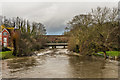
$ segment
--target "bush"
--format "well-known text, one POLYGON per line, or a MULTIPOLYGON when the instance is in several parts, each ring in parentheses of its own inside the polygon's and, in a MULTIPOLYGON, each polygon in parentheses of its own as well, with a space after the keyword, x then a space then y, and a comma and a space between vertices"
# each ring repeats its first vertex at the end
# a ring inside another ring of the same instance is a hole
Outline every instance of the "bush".
POLYGON ((12 50, 6 47, 2 47, 2 51, 10 51, 12 50))
POLYGON ((40 50, 42 47, 43 49, 43 46, 45 42, 45 40, 41 37, 38 38, 34 36, 32 36, 28 34, 22 34, 20 40, 19 39, 18 50, 18 54, 16 55, 21 56, 28 56, 34 53, 33 52, 33 51, 40 50))

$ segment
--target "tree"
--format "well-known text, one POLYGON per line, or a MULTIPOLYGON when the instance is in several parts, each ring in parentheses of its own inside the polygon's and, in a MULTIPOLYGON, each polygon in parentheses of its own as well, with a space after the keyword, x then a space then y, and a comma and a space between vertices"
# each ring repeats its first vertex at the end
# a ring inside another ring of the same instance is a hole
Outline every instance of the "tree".
POLYGON ((29 35, 31 30, 30 29, 30 24, 28 20, 27 21, 27 32, 29 35))
POLYGON ((75 41, 76 43, 75 42, 76 46, 74 47, 79 48, 79 51, 77 49, 77 52, 79 52, 82 54, 84 51, 84 47, 88 46, 87 45, 87 41, 89 40, 87 40, 89 36, 89 30, 88 32, 89 29, 88 28, 90 25, 92 21, 92 18, 90 14, 86 15, 85 15, 81 14, 83 15, 78 15, 73 18, 72 21, 71 20, 68 24, 70 25, 70 30, 71 28, 70 32, 72 33, 70 33, 72 37, 76 39, 75 41))
MULTIPOLYGON (((106 59, 106 51, 108 50, 112 50, 111 46, 110 48, 110 43, 114 42, 111 40, 110 39, 111 32, 112 34, 117 27, 118 27, 118 23, 116 19, 117 15, 117 10, 118 9, 114 8, 112 10, 108 8, 104 7, 106 8, 99 8, 98 6, 97 10, 92 10, 93 15, 92 13, 93 16, 94 14, 93 18, 94 22, 97 21, 96 23, 98 24, 95 26, 95 31, 93 31, 97 34, 95 38, 94 39, 94 43, 97 44, 95 45, 99 47, 96 47, 100 49, 100 51, 103 51, 106 59)), ((118 37, 113 37, 116 38, 118 37)))
POLYGON ((97 9, 92 9, 92 12, 88 14, 82 15, 84 14, 80 15, 76 15, 71 21, 69 21, 68 25, 69 23, 69 29, 70 29, 69 33, 71 36, 71 40, 70 38, 69 43, 70 45, 67 46, 71 49, 69 50, 77 50, 74 48, 78 48, 79 46, 79 52, 82 54, 88 53, 89 54, 94 52, 103 51, 106 59, 106 51, 109 50, 114 50, 115 48, 118 49, 116 46, 118 45, 117 41, 120 36, 119 35, 120 33, 118 32, 119 28, 118 25, 117 14, 118 12, 116 8, 111 9, 106 7, 103 8, 97 7, 97 9), (73 45, 74 43, 74 46, 70 47, 71 43, 73 45), (72 41, 73 40, 75 41, 72 41))
POLYGON ((44 25, 42 23, 38 23, 34 22, 32 24, 28 21, 30 20, 23 19, 19 17, 13 18, 8 18, 8 19, 5 17, 3 17, 3 19, 2 23, 5 24, 9 25, 10 27, 14 27, 14 29, 9 30, 10 32, 11 37, 11 41, 13 45, 14 48, 13 55, 18 56, 29 55, 32 51, 37 50, 43 48, 43 44, 45 43, 45 39, 42 37, 41 36, 41 35, 45 35, 46 34, 46 30, 44 25))

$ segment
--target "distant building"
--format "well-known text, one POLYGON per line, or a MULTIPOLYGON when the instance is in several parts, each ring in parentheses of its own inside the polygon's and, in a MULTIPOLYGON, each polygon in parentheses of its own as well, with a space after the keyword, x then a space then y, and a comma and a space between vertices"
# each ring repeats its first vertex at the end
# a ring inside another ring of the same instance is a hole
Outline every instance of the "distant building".
POLYGON ((10 25, 3 24, 5 25, 1 25, 0 28, 0 45, 2 45, 2 47, 10 47, 10 39, 11 33, 14 29, 15 28, 8 26, 10 25))
MULTIPOLYGON (((2 44, 2 33, 0 33, 0 45, 3 45, 2 44)), ((0 47, 1 47, 2 46, 0 46, 0 47)))
POLYGON ((6 28, 5 27, 2 31, 2 46, 4 47, 8 47, 9 45, 9 40, 10 34, 6 28))

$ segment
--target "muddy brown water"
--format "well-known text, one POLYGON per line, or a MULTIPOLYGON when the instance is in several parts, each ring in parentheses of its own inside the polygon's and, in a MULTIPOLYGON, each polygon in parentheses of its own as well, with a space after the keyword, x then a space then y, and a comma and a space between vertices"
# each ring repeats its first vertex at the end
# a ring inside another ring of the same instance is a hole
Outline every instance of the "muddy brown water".
POLYGON ((67 54, 63 53, 60 54, 60 50, 61 51, 64 49, 60 49, 55 51, 44 55, 28 57, 16 58, 12 59, 2 60, 2 77, 5 78, 118 78, 118 66, 119 66, 117 61, 113 61, 105 60, 100 58, 84 57, 86 58, 74 56, 68 56, 67 54))

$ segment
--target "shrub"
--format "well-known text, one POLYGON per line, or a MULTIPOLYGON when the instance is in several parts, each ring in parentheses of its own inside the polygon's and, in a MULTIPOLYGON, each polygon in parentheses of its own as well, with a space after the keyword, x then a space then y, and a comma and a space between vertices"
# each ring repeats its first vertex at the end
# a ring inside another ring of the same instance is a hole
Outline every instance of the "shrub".
POLYGON ((12 50, 6 47, 2 47, 2 51, 10 51, 12 50))

